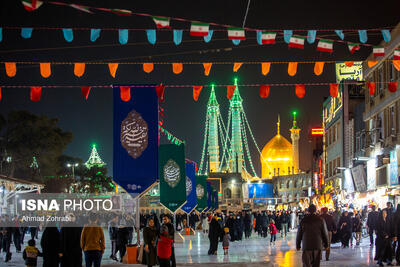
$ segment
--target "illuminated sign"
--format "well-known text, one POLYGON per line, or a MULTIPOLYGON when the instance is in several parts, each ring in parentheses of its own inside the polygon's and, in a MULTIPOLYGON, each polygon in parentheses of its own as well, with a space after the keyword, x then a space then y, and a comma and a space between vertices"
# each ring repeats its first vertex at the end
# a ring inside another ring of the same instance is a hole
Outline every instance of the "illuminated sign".
POLYGON ((336 82, 339 83, 343 80, 354 80, 361 81, 363 80, 362 63, 363 62, 354 62, 354 63, 351 67, 347 66, 344 62, 342 63, 336 63, 336 82))
POLYGON ((337 114, 341 109, 343 105, 343 92, 341 88, 341 86, 339 86, 339 90, 338 95, 336 98, 332 97, 329 97, 329 101, 323 108, 323 119, 325 124, 329 123, 330 122, 335 118, 337 114))
POLYGON ((312 128, 311 131, 311 135, 315 136, 316 135, 323 135, 324 133, 324 129, 322 128, 312 128))

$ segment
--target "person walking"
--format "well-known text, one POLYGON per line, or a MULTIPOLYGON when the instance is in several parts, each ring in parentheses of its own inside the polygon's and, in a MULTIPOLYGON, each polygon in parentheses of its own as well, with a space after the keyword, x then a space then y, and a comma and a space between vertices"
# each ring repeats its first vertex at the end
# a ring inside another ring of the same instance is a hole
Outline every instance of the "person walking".
POLYGON ((157 244, 157 254, 160 266, 161 267, 170 267, 171 265, 172 247, 173 240, 169 234, 169 230, 166 224, 161 225, 160 238, 157 244))
POLYGON ((324 220, 326 224, 328 233, 328 245, 326 249, 325 257, 326 261, 329 261, 330 252, 330 248, 332 239, 332 235, 336 233, 337 230, 336 225, 332 216, 328 214, 328 209, 329 208, 325 207, 321 209, 322 214, 321 216, 324 220))
POLYGON ((354 235, 355 233, 356 246, 359 246, 360 244, 361 239, 362 225, 360 214, 358 213, 353 219, 353 224, 352 228, 354 235))
POLYGON ((285 236, 284 237, 286 238, 288 230, 289 217, 286 211, 283 211, 281 214, 280 218, 282 229, 281 233, 281 237, 285 236))
POLYGON ((41 245, 43 256, 43 267, 58 267, 60 262, 61 249, 60 244, 61 244, 61 240, 60 233, 57 227, 46 227, 43 232, 41 240, 41 245))
POLYGON ((208 236, 210 243, 210 247, 208 251, 208 255, 215 255, 217 254, 218 246, 218 241, 221 234, 221 229, 220 225, 217 220, 217 218, 218 217, 214 216, 211 221, 209 228, 209 232, 208 236))
POLYGON ((110 259, 117 261, 116 252, 117 254, 117 235, 118 229, 117 225, 118 221, 118 216, 115 215, 110 221, 108 225, 108 231, 111 244, 111 252, 110 259))
POLYGON ((322 249, 326 249, 328 246, 328 233, 325 221, 320 216, 316 215, 316 205, 311 204, 308 209, 309 215, 305 216, 300 223, 296 238, 296 249, 298 250, 302 249, 303 251, 302 257, 303 267, 319 267, 322 254, 322 249))
POLYGON ((368 213, 367 222, 367 226, 370 239, 370 246, 372 247, 374 244, 374 234, 376 231, 377 224, 379 217, 379 212, 376 211, 376 206, 374 205, 371 206, 372 211, 368 213))
POLYGON ((103 229, 96 224, 98 220, 96 215, 92 213, 89 216, 89 224, 85 225, 82 231, 81 236, 80 244, 83 251, 84 251, 86 267, 100 267, 102 256, 104 252, 105 248, 105 242, 103 229))
POLYGON ((76 216, 72 213, 68 215, 69 221, 65 226, 61 228, 61 267, 82 267, 82 250, 80 246, 80 243, 82 228, 76 224, 76 216))
POLYGON ((352 224, 350 216, 348 215, 348 211, 345 211, 340 219, 339 223, 341 240, 343 249, 344 248, 349 247, 349 242, 351 237, 352 231, 352 224))
POLYGON ((229 232, 229 228, 225 227, 224 230, 224 234, 222 244, 224 251, 224 255, 228 255, 229 245, 230 237, 229 232))
POLYGON ((388 215, 388 211, 385 209, 383 209, 380 215, 377 225, 377 231, 376 229, 377 235, 376 246, 377 248, 376 253, 377 262, 379 266, 384 266, 382 262, 386 262, 389 265, 391 265, 392 259, 392 240, 394 237, 394 235, 391 221, 388 215))
POLYGON ((26 267, 36 267, 37 265, 37 257, 39 256, 43 256, 43 254, 35 247, 36 243, 34 239, 32 239, 28 241, 28 246, 26 246, 23 252, 23 258, 25 262, 26 267))
POLYGON ((174 248, 174 242, 175 230, 173 225, 169 216, 165 215, 163 217, 163 225, 164 225, 168 228, 168 232, 169 236, 172 240, 171 247, 170 266, 172 267, 176 267, 175 253, 174 248))
POLYGON ((397 248, 395 254, 395 258, 397 263, 396 265, 400 266, 400 204, 397 204, 397 208, 395 213, 394 216, 394 241, 397 242, 397 248))
POLYGON ((270 241, 270 245, 274 245, 276 240, 277 228, 275 225, 275 221, 272 219, 271 219, 268 227, 271 237, 270 241))
POLYGON ((143 232, 144 246, 144 250, 143 248, 144 256, 143 254, 144 261, 141 262, 144 263, 149 267, 156 265, 157 265, 157 230, 154 223, 154 219, 149 217, 148 222, 148 226, 144 228, 143 232))
POLYGON ((121 224, 118 229, 117 232, 117 249, 119 252, 120 258, 120 262, 123 262, 123 257, 125 256, 126 252, 126 246, 128 245, 129 239, 129 229, 130 228, 126 227, 126 223, 125 220, 123 220, 119 223, 121 224))

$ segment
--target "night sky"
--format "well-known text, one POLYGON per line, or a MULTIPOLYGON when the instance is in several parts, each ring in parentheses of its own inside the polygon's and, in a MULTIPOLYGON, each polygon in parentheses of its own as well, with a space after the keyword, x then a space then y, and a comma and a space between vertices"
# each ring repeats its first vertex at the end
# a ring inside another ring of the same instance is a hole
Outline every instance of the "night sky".
MULTIPOLYGON (((195 62, 223 61, 228 62, 254 61, 363 60, 373 51, 365 46, 353 55, 349 52, 346 44, 335 43, 333 54, 316 52, 317 40, 313 45, 306 42, 304 50, 289 48, 280 34, 277 38, 277 45, 257 45, 255 32, 246 32, 247 39, 236 46, 228 40, 226 31, 214 32, 211 42, 205 43, 201 37, 190 37, 188 31, 184 32, 182 43, 177 47, 172 41, 172 31, 157 32, 157 42, 154 46, 148 43, 144 31, 130 31, 129 44, 119 45, 117 30, 103 30, 99 39, 92 44, 89 30, 74 30, 74 41, 67 43, 64 39, 61 30, 34 30, 31 39, 21 39, 20 30, 3 30, 3 40, 0 44, 0 61, 33 61, 42 62, 57 61, 80 62, 86 61, 195 62)), ((17 66, 17 75, 13 78, 6 77, 3 63, 0 68, 0 85, 94 85, 162 83, 167 84, 231 84, 235 75, 241 84, 335 82, 334 64, 326 64, 322 76, 315 76, 313 72, 314 64, 299 64, 297 75, 292 77, 287 74, 287 64, 272 65, 268 76, 261 75, 260 65, 243 65, 237 74, 232 73, 232 65, 213 65, 209 76, 204 76, 202 65, 184 65, 182 74, 173 75, 171 65, 155 65, 154 71, 149 74, 144 73, 140 65, 120 65, 115 79, 110 76, 107 65, 87 65, 84 76, 80 78, 73 75, 73 65, 52 65, 52 76, 46 79, 40 77, 39 65, 17 66)), ((12 110, 26 109, 35 113, 59 118, 59 124, 64 130, 73 132, 74 138, 64 154, 88 159, 91 144, 96 143, 100 154, 112 172, 112 88, 92 88, 88 100, 84 100, 79 88, 67 88, 43 89, 41 102, 34 103, 29 100, 29 88, 2 89, 2 99, 0 103, 0 113, 5 114, 12 110)), ((361 1, 305 1, 272 1, 252 0, 245 27, 265 29, 293 29, 295 34, 306 35, 304 29, 359 29, 393 27, 399 22, 398 1, 387 1, 376 10, 376 4, 361 1)), ((321 124, 322 102, 329 92, 328 86, 314 86, 306 88, 306 96, 302 99, 297 98, 292 87, 271 87, 270 98, 260 99, 258 87, 240 87, 244 108, 256 139, 261 149, 276 133, 277 115, 281 115, 281 134, 290 140, 291 111, 298 110, 298 125, 302 128, 300 150, 300 168, 310 169, 311 146, 307 137, 308 129, 321 124)), ((94 14, 89 14, 67 7, 45 4, 34 12, 26 12, 20 1, 0 1, 0 25, 33 27, 38 26, 61 27, 114 28, 156 28, 151 18, 136 16, 119 16, 98 11, 94 14)), ((65 1, 99 7, 128 9, 135 12, 231 25, 242 27, 247 1, 100 1, 65 1)), ((165 92, 165 128, 187 142, 186 151, 187 157, 199 163, 202 149, 207 100, 209 96, 209 90, 204 88, 197 103, 192 99, 192 88, 167 88, 165 92)), ((226 124, 229 103, 226 97, 226 88, 220 87, 216 91, 222 114, 226 124)), ((368 44, 378 44, 382 39, 381 32, 368 33, 368 44)), ((250 148, 257 171, 260 175, 259 155, 251 143, 250 148)), ((190 23, 171 21, 172 28, 190 29, 190 23)), ((325 36, 330 39, 339 39, 333 31, 317 32, 317 36, 325 36)), ((352 32, 344 35, 346 41, 358 42, 358 33, 352 32)))

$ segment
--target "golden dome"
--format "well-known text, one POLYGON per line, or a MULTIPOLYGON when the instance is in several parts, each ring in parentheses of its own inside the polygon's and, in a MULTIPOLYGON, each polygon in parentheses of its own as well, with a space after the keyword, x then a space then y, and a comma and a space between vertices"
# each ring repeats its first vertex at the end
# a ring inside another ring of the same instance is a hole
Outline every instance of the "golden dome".
POLYGON ((280 122, 278 120, 278 131, 277 135, 270 140, 264 147, 262 150, 262 155, 260 159, 262 168, 262 178, 270 177, 274 176, 274 169, 275 171, 275 175, 278 175, 278 167, 279 169, 279 175, 286 175, 292 172, 293 160, 292 148, 292 144, 284 137, 279 133, 279 127, 280 122))

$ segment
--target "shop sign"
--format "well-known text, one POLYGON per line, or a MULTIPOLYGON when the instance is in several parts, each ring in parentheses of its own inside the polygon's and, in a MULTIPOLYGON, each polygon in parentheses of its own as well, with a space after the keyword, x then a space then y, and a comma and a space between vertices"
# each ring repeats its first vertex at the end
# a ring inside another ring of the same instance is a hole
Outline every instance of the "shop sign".
POLYGON ((325 104, 324 102, 323 111, 323 118, 324 124, 328 124, 329 123, 335 118, 337 114, 341 109, 343 105, 343 93, 342 86, 339 86, 339 90, 338 95, 337 97, 329 97, 329 101, 325 104))
POLYGON ((389 182, 390 186, 397 185, 399 184, 398 169, 398 163, 397 152, 396 150, 392 150, 390 153, 390 165, 389 182))
POLYGON ((351 169, 352 175, 354 180, 355 188, 358 192, 362 192, 367 190, 367 187, 365 181, 366 181, 366 177, 363 165, 359 165, 351 169))
POLYGON ((358 62, 354 62, 354 63, 351 67, 347 66, 344 62, 342 63, 336 63, 335 68, 336 66, 336 82, 339 83, 343 80, 353 80, 362 81, 363 79, 362 62, 360 61, 358 62))
POLYGON ((344 188, 348 194, 354 192, 354 186, 352 177, 350 169, 346 169, 344 172, 344 188))
POLYGON ((370 190, 374 190, 376 187, 376 160, 375 158, 367 161, 367 189, 370 190))

